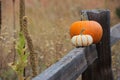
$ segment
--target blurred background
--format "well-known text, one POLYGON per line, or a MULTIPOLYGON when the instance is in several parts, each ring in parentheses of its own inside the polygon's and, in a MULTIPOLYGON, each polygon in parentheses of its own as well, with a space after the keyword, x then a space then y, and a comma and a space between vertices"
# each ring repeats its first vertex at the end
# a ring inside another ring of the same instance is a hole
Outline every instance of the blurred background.
MULTIPOLYGON (((33 41, 34 46, 35 48, 35 52, 38 54, 39 58, 39 74, 51 65, 56 62, 69 52, 70 50, 74 48, 74 46, 72 46, 70 39, 69 30, 71 23, 73 23, 75 21, 80 20, 80 12, 81 10, 90 9, 109 9, 111 13, 111 27, 116 24, 120 23, 120 0, 25 0, 25 7, 26 16, 28 16, 28 26, 29 32, 33 41)), ((14 61, 13 46, 14 36, 13 38, 14 32, 17 34, 18 34, 19 30, 19 0, 15 0, 15 14, 12 0, 2 0, 2 24, 1 37, 4 38, 0 40, 0 80, 17 80, 15 73, 9 66, 8 68, 8 63, 14 61), (14 24, 16 29, 15 32, 14 30, 14 24), (14 22, 14 18, 15 16, 15 20, 14 22)), ((119 41, 116 45, 111 48, 112 50, 112 63, 114 75, 115 80, 117 80, 118 77, 120 77, 120 43, 119 41)), ((29 68, 28 67, 28 72, 25 73, 29 76, 30 74, 29 68)))

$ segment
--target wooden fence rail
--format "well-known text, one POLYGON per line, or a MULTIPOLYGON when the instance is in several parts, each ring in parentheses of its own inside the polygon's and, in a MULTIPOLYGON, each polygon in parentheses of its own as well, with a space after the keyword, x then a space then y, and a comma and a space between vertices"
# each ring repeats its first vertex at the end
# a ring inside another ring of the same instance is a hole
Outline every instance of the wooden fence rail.
POLYGON ((109 11, 107 10, 97 11, 96 13, 96 10, 91 10, 93 11, 81 11, 87 13, 90 20, 95 20, 99 22, 103 27, 103 31, 104 35, 103 34, 102 42, 99 43, 95 45, 95 44, 92 45, 88 47, 82 48, 76 48, 69 52, 69 53, 56 63, 51 66, 39 75, 32 79, 33 80, 76 80, 80 74, 81 76, 82 74, 82 79, 85 80, 113 80, 111 69, 111 54, 109 50, 110 46, 114 45, 119 39, 120 41, 120 24, 118 24, 114 26, 109 30, 109 28, 108 28, 110 23, 109 22, 109 11), (107 65, 105 61, 101 61, 99 64, 99 62, 101 59, 106 56, 106 53, 108 56, 106 60, 108 59, 107 63, 107 65), (100 69, 99 72, 95 71, 96 69, 100 69), (105 73, 101 74, 101 72, 103 72, 105 71, 107 72, 105 73), (99 47, 101 51, 98 50, 99 47), (98 67, 98 63, 99 65, 101 67, 98 67), (102 52, 101 54, 98 52, 102 52), (95 68, 95 70, 92 69, 95 68), (109 71, 108 73, 107 70, 109 71), (109 38, 110 36, 110 40, 109 38), (105 43, 105 47, 104 45, 105 43), (108 53, 109 51, 109 55, 108 53), (104 48, 106 49, 103 49, 104 48), (106 51, 103 51, 104 50, 106 51), (102 57, 101 56, 102 54, 102 57), (104 63, 101 63, 102 62, 104 63), (101 64, 103 65, 100 65, 101 64), (95 74, 96 73, 98 74, 95 74))

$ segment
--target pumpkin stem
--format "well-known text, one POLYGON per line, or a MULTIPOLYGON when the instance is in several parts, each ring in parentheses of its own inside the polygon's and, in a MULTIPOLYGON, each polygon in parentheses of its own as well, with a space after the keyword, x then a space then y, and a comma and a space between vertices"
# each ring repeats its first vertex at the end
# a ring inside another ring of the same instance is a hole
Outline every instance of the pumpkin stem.
POLYGON ((86 30, 84 28, 80 31, 80 35, 82 35, 82 33, 86 30))
POLYGON ((85 12, 81 12, 81 21, 85 20, 89 20, 88 17, 87 13, 85 12))

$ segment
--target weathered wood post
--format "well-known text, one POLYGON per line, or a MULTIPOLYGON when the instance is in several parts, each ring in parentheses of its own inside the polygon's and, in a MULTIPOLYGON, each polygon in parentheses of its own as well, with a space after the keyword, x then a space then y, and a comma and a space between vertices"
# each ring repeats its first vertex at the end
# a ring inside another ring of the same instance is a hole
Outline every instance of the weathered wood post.
MULTIPOLYGON (((89 66, 86 71, 82 74, 82 80, 113 80, 113 77, 111 63, 111 55, 110 40, 110 11, 108 10, 83 10, 82 13, 87 13, 89 21, 90 20, 94 20, 100 23, 103 29, 103 36, 101 41, 97 44, 96 45, 97 52, 98 54, 98 58, 93 64, 89 65, 89 66)), ((97 34, 97 31, 96 32, 97 34)))

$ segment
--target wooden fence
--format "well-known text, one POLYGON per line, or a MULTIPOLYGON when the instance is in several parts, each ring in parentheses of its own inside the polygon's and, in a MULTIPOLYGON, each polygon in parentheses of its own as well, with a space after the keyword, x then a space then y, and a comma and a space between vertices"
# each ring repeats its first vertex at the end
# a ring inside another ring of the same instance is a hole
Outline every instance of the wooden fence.
POLYGON ((98 44, 94 44, 88 47, 80 48, 76 48, 69 52, 69 53, 56 63, 51 66, 39 75, 32 79, 33 80, 75 80, 80 76, 78 75, 82 75, 82 80, 113 80, 113 77, 111 63, 111 46, 115 44, 119 39, 120 41, 120 24, 118 24, 114 26, 110 29, 110 11, 108 10, 84 10, 83 9, 82 14, 87 14, 89 19, 90 20, 94 20, 98 22, 102 25, 103 29, 103 35, 102 39, 98 44))

